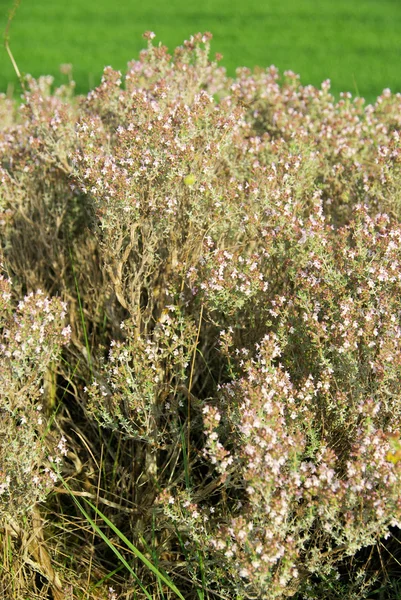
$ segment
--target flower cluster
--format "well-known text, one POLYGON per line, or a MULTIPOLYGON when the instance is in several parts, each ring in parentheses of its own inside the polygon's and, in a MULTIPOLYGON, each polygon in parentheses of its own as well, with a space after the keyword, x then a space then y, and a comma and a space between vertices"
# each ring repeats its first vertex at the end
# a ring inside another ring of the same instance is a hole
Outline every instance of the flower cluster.
POLYGON ((167 434, 165 430, 171 412, 178 409, 177 394, 186 382, 189 363, 194 350, 195 326, 188 320, 183 320, 175 306, 171 305, 168 312, 162 314, 151 336, 139 337, 135 334, 137 329, 131 322, 121 322, 121 327, 127 335, 127 341, 121 342, 112 340, 107 360, 100 367, 99 374, 85 390, 87 395, 89 412, 95 416, 103 426, 119 431, 133 439, 142 439, 152 446, 160 444, 167 434))
POLYGON ((362 547, 373 544, 378 536, 386 534, 389 525, 399 525, 401 515, 399 497, 401 470, 390 449, 392 443, 386 419, 378 423, 381 408, 370 399, 349 410, 349 423, 354 415, 358 423, 352 430, 352 439, 346 440, 346 428, 327 422, 325 430, 319 415, 328 399, 325 384, 310 377, 301 384, 294 385, 288 373, 274 359, 282 354, 274 336, 267 336, 262 342, 253 359, 246 364, 244 378, 223 387, 225 418, 209 407, 204 408, 208 457, 219 473, 224 472, 229 489, 242 490, 238 504, 232 507, 230 519, 218 523, 214 520, 208 532, 211 546, 232 575, 237 574, 237 586, 254 589, 274 597, 282 597, 284 587, 289 586, 295 590, 300 586, 299 572, 328 574, 332 568, 331 556, 351 556, 362 547), (219 442, 216 432, 222 420, 225 443, 219 442), (342 439, 333 440, 331 427, 336 427, 342 439))
POLYGON ((63 456, 67 454, 65 436, 54 447, 49 448, 46 438, 46 406, 52 402, 53 390, 47 385, 51 371, 62 347, 69 341, 70 328, 65 325, 66 305, 55 298, 49 300, 41 290, 29 294, 14 307, 10 280, 2 272, 0 280, 0 385, 2 392, 0 411, 0 434, 1 438, 0 455, 0 517, 7 518, 26 513, 36 502, 45 498, 57 479, 57 472, 63 456))

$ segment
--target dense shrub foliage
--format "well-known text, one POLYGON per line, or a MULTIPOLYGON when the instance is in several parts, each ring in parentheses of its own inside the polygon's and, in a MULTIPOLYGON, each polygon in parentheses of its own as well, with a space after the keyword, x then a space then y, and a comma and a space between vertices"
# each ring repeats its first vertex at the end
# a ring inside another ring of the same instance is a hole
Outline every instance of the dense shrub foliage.
MULTIPOLYGON (((58 553, 71 556, 58 571, 78 597, 168 597, 175 595, 137 558, 124 554, 137 576, 115 574, 107 585, 92 587, 115 567, 110 549, 83 524, 79 535, 72 525, 81 515, 71 498, 91 501, 189 598, 364 598, 378 571, 368 560, 375 544, 385 544, 401 522, 400 420, 401 416, 401 97, 385 90, 374 106, 344 93, 336 103, 327 80, 320 88, 304 87, 292 72, 240 69, 233 81, 208 57, 210 35, 197 35, 169 56, 165 47, 152 45, 153 34, 146 34, 149 48, 129 64, 125 77, 107 66, 100 86, 84 97, 74 97, 72 84, 52 91, 50 78, 28 79, 21 106, 0 97, 0 182, 1 242, 5 275, 0 282, 2 419, 0 513, 6 533, 8 520, 30 515, 38 500, 48 522, 46 544, 61 565, 58 553), (49 421, 46 429, 41 426, 43 413, 49 421)), ((41 573, 54 595, 54 577, 42 566, 41 573)), ((24 586, 35 586, 29 561, 24 586)), ((102 527, 112 542, 116 537, 105 520, 102 527)))
POLYGON ((60 455, 66 453, 65 438, 61 438, 55 450, 58 455, 46 456, 46 446, 40 438, 38 432, 43 434, 44 426, 43 406, 40 399, 45 392, 45 386, 50 393, 52 361, 57 360, 60 348, 69 339, 69 327, 61 328, 66 308, 55 298, 49 301, 39 289, 34 295, 32 292, 19 302, 16 310, 13 314, 10 309, 11 289, 9 280, 0 275, 0 307, 2 342, 0 346, 0 379, 2 394, 0 430, 2 435, 1 454, 2 470, 0 474, 1 516, 10 518, 26 511, 47 495, 48 488, 57 478, 52 462, 56 464, 61 460, 60 455))

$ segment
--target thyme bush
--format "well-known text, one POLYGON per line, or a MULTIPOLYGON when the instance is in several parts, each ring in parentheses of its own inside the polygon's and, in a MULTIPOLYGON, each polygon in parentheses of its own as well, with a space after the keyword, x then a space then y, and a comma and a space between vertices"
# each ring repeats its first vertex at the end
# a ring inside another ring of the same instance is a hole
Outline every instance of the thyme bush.
POLYGON ((0 477, 1 519, 14 519, 24 514, 39 501, 45 499, 57 479, 57 466, 62 460, 61 456, 67 453, 65 445, 66 440, 63 436, 55 448, 49 449, 44 438, 46 421, 41 400, 45 392, 46 377, 49 366, 59 358, 61 347, 69 341, 70 326, 62 327, 67 307, 56 298, 50 300, 46 298, 41 290, 29 294, 18 303, 18 307, 13 311, 11 300, 11 283, 3 273, 0 277, 0 323, 2 339, 0 346, 0 380, 2 392, 1 413, 1 463, 2 467, 0 477))
MULTIPOLYGON (((50 79, 30 80, 20 108, 0 97, 0 194, 4 263, 15 284, 14 302, 25 293, 33 307, 42 288, 57 315, 43 335, 50 350, 29 359, 29 369, 36 369, 26 418, 33 436, 16 435, 18 447, 4 446, 2 452, 14 463, 37 440, 37 389, 45 379, 45 366, 52 362, 53 389, 43 394, 49 413, 59 401, 59 422, 70 456, 63 468, 70 474, 72 494, 94 489, 93 474, 96 470, 107 516, 164 570, 189 597, 272 598, 364 597, 375 581, 366 563, 355 569, 357 553, 384 540, 401 521, 399 448, 400 442, 401 293, 400 162, 401 97, 385 90, 373 106, 347 94, 335 103, 327 80, 319 89, 302 85, 293 72, 240 69, 233 80, 209 56, 209 34, 198 34, 170 54, 147 33, 148 47, 123 75, 107 66, 100 86, 83 98, 73 96, 73 83, 52 92, 50 79), (59 329, 60 302, 65 302, 69 329, 59 329), (68 337, 61 361, 56 351, 68 337), (135 519, 121 518, 127 510, 135 519)), ((162 584, 131 556, 138 578, 156 592, 162 584)), ((59 536, 75 564, 86 559, 74 554, 74 535, 66 524, 59 536)), ((137 582, 115 577, 115 585, 122 592, 142 594, 137 582)), ((3 385, 2 410, 7 412, 16 378, 10 376, 3 385)), ((64 511, 60 488, 41 509, 64 511)), ((25 469, 31 498, 41 499, 33 473, 25 469)), ((21 363, 4 342, 2 348, 14 373, 21 363)), ((107 558, 101 550, 94 556, 99 573, 107 571, 107 558)), ((84 583, 66 569, 64 579, 81 590, 84 583)), ((29 347, 32 331, 22 329, 21 343, 29 347)), ((31 312, 30 321, 40 331, 41 313, 31 312)), ((12 493, 21 497, 20 485, 7 480, 12 493)))

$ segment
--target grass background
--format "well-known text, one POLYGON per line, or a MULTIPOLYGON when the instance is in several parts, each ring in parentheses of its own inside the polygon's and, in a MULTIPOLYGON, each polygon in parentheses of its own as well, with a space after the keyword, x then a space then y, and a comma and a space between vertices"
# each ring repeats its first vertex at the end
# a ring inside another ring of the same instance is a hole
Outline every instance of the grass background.
MULTIPOLYGON (((350 91, 372 101, 387 86, 394 92, 401 92, 401 0, 391 0, 148 0, 22 0, 10 30, 11 47, 20 70, 33 75, 53 74, 60 83, 59 67, 60 63, 72 63, 78 92, 86 92, 99 82, 104 65, 124 70, 128 61, 136 57, 145 44, 141 34, 146 30, 155 31, 158 40, 172 49, 193 33, 210 31, 213 35, 212 51, 222 53, 224 58, 222 63, 233 76, 237 66, 267 66, 274 64, 281 70, 290 69, 300 74, 303 83, 318 85, 326 78, 331 78, 333 92, 350 91)), ((5 49, 0 48, 0 91, 12 90, 17 81, 5 49)), ((0 0, 0 27, 4 31, 12 0, 0 0)))

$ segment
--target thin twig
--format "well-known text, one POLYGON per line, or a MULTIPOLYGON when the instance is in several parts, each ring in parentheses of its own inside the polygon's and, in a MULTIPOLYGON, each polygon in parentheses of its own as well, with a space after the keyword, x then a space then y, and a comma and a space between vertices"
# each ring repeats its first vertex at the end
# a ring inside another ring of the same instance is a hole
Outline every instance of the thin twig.
POLYGON ((190 433, 191 411, 191 391, 193 379, 195 363, 196 356, 196 352, 198 345, 203 315, 203 305, 202 303, 200 314, 197 333, 193 354, 191 368, 188 392, 189 390, 188 399, 188 413, 187 446, 187 454, 188 470, 190 467, 190 433))

